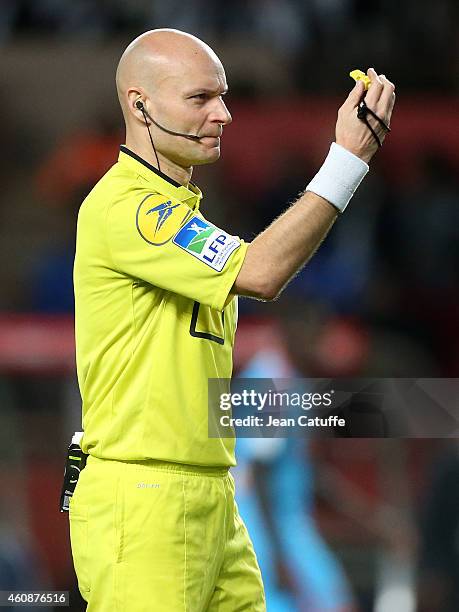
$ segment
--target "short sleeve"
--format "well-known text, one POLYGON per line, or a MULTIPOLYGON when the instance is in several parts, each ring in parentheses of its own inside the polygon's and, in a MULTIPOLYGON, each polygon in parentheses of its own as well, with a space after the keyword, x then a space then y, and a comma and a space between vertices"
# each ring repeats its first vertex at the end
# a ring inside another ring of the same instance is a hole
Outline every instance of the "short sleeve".
POLYGON ((156 193, 151 193, 139 198, 111 203, 107 210, 106 223, 107 242, 112 260, 116 270, 127 275, 144 280, 155 286, 184 296, 218 310, 222 310, 242 265, 248 245, 237 236, 233 236, 209 222, 198 211, 194 211, 178 200, 156 193))

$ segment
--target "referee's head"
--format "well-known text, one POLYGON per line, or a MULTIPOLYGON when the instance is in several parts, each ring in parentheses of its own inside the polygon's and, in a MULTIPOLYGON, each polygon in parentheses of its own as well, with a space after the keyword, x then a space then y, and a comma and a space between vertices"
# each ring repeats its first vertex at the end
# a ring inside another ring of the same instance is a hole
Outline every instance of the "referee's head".
POLYGON ((231 116, 222 98, 227 90, 225 71, 215 52, 206 44, 192 35, 174 29, 159 29, 146 32, 131 42, 124 52, 119 62, 116 75, 117 90, 126 125, 126 145, 147 160, 156 163, 146 127, 148 123, 156 150, 161 160, 185 168, 216 161, 220 154, 220 138, 223 127, 231 121, 231 116))

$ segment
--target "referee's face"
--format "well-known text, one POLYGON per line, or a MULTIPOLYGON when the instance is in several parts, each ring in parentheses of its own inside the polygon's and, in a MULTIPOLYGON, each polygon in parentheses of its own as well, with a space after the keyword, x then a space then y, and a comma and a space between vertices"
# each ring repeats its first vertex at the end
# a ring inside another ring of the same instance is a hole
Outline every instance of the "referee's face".
POLYGON ((217 56, 198 49, 183 61, 174 61, 169 70, 164 70, 165 77, 158 82, 150 98, 153 110, 153 118, 164 127, 177 132, 199 136, 198 141, 168 134, 155 127, 154 140, 158 149, 166 158, 183 167, 187 167, 214 162, 220 157, 220 144, 223 127, 231 122, 232 118, 224 102, 223 97, 227 91, 227 84, 224 69, 217 56))

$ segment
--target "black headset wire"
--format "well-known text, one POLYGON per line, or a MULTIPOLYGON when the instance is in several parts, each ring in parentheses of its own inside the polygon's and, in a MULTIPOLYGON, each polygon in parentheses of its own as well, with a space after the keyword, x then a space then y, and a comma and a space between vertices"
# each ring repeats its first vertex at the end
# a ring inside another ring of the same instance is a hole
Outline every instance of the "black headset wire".
POLYGON ((145 110, 142 103, 141 105, 137 105, 137 108, 140 108, 141 112, 142 112, 146 127, 147 127, 148 132, 149 136, 156 159, 157 163, 158 169, 161 173, 161 170, 160 165, 157 153, 152 137, 150 130, 150 128, 147 121, 145 110))

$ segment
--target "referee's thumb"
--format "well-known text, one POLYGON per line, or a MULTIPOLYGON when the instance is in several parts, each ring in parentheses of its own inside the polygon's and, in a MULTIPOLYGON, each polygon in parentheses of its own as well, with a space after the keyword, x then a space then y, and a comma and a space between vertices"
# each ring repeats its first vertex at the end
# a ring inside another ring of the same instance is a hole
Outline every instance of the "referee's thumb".
POLYGON ((354 86, 350 92, 344 104, 344 105, 348 106, 352 108, 356 108, 361 102, 362 96, 365 92, 365 89, 363 81, 357 80, 354 86))

